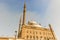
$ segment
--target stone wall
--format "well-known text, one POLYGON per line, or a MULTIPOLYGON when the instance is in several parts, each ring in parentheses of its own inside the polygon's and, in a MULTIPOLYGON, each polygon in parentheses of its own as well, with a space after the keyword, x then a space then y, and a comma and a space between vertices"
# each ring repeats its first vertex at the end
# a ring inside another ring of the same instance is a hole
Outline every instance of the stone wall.
POLYGON ((0 38, 0 40, 10 40, 7 38, 0 38))
POLYGON ((8 39, 11 40, 25 40, 23 39, 8 39))
POLYGON ((0 38, 0 40, 23 40, 25 39, 21 39, 9 38, 0 38))

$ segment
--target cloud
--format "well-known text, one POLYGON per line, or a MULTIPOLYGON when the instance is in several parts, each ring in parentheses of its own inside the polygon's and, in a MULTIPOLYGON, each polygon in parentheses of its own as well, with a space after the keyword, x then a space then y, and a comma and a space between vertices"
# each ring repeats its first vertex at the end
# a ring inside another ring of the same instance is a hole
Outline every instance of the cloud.
POLYGON ((59 30, 60 26, 60 0, 51 0, 49 5, 46 11, 45 19, 47 20, 47 23, 50 23, 54 26, 51 28, 54 28, 54 30, 58 39, 59 40, 60 38, 60 30, 59 32, 60 28, 59 30))

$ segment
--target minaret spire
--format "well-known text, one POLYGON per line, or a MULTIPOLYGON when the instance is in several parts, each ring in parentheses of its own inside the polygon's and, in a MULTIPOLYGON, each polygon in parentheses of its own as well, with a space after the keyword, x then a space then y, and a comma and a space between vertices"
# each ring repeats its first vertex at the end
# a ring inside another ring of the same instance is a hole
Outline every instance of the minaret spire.
POLYGON ((19 27, 18 32, 18 39, 21 35, 19 34, 21 33, 22 21, 22 17, 20 17, 19 27))
POLYGON ((23 14, 23 19, 21 15, 19 25, 18 34, 18 38, 22 37, 21 36, 21 33, 22 29, 21 31, 22 25, 25 25, 26 17, 26 0, 24 1, 24 5, 23 14))
POLYGON ((22 21, 22 17, 20 17, 19 28, 19 33, 21 31, 22 21))
POLYGON ((25 25, 26 17, 26 2, 24 2, 24 6, 23 15, 23 21, 22 25, 25 25))
POLYGON ((56 38, 54 34, 54 32, 51 26, 51 24, 49 24, 49 27, 53 36, 54 40, 56 40, 56 38))

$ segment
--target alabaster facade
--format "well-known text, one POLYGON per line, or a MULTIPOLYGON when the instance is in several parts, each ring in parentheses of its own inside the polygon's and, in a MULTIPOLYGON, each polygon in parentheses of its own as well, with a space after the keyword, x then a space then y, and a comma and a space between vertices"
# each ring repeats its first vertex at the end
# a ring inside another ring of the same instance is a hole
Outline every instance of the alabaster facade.
POLYGON ((20 38, 27 40, 54 40, 53 34, 52 33, 50 29, 39 27, 35 27, 32 25, 24 25, 21 30, 21 34, 20 38))

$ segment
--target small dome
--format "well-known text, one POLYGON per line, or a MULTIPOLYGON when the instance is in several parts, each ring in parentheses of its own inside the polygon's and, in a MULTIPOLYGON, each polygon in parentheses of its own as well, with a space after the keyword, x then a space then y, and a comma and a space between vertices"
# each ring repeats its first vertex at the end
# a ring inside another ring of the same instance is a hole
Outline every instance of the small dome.
POLYGON ((28 21, 28 24, 33 25, 35 25, 38 24, 34 21, 28 21))

